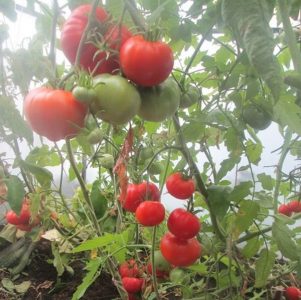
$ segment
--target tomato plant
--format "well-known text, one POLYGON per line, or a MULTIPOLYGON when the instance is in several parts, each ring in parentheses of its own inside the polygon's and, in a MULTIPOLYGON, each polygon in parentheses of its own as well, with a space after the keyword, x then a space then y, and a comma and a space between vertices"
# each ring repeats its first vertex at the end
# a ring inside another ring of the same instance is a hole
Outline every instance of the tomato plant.
POLYGON ((90 108, 93 113, 98 117, 105 121, 115 124, 122 124, 126 123, 132 119, 138 112, 141 102, 139 94, 135 87, 129 83, 126 79, 122 77, 117 75, 102 74, 95 77, 93 81, 94 90, 97 97, 97 99, 90 104, 90 108))
POLYGON ((134 259, 130 259, 120 264, 119 269, 119 273, 122 278, 125 277, 138 277, 140 273, 139 268, 137 263, 134 259))
POLYGON ((191 265, 200 257, 201 253, 201 246, 199 242, 198 242, 196 238, 188 239, 182 239, 175 236, 168 231, 162 238, 160 244, 160 249, 162 254, 168 262, 176 266, 187 266, 191 265))
POLYGON ((126 76, 128 78, 137 84, 142 86, 149 87, 157 85, 167 79, 172 70, 174 61, 173 58, 173 54, 171 48, 165 43, 158 41, 147 41, 141 34, 130 38, 123 44, 120 50, 120 62, 122 70, 126 76))
POLYGON ((135 214, 137 221, 141 224, 145 226, 152 226, 159 225, 164 220, 165 216, 165 209, 162 203, 157 201, 145 201, 141 203, 140 203, 136 210, 135 209, 135 214))
POLYGON ((170 232, 179 238, 186 239, 192 238, 198 234, 201 227, 201 224, 198 218, 193 214, 189 212, 182 208, 177 208, 172 211, 168 218, 167 223, 168 228, 170 232))
POLYGON ((167 180, 166 181, 166 187, 169 193, 176 198, 184 200, 190 198, 193 194, 195 190, 195 184, 193 179, 191 178, 185 178, 184 175, 179 172, 177 172, 168 176, 167 180))
POLYGON ((141 118, 147 121, 158 122, 164 121, 167 118, 172 116, 177 110, 179 106, 180 100, 180 92, 176 82, 172 78, 168 79, 158 86, 150 88, 140 88, 141 101, 142 101, 138 114, 141 118))
POLYGON ((71 138, 75 136, 84 125, 84 122, 87 111, 86 106, 76 100, 70 91, 56 90, 44 87, 42 87, 31 90, 24 100, 24 110, 25 116, 33 130, 37 133, 48 138, 50 141, 57 141, 66 138, 71 138))

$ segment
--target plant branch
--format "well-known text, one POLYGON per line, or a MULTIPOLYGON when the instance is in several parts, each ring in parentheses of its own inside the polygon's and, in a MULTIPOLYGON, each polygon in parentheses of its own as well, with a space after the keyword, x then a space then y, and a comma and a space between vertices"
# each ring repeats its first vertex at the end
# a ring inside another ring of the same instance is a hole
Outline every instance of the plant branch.
POLYGON ((143 17, 137 8, 135 2, 133 1, 128 0, 124 0, 125 2, 125 6, 128 11, 130 14, 133 21, 139 30, 140 31, 145 32, 147 28, 146 27, 145 21, 143 17))

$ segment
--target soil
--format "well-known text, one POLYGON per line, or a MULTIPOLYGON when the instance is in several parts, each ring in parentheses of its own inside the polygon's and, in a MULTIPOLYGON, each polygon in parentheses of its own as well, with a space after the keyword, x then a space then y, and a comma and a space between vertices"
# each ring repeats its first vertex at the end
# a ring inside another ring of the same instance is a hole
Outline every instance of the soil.
MULTIPOLYGON (((30 280, 31 284, 25 295, 19 297, 11 293, 7 293, 2 289, 0 287, 0 300, 15 300, 19 299, 26 300, 66 300, 71 299, 73 294, 78 286, 80 285, 85 274, 84 268, 85 264, 78 260, 72 263, 71 266, 75 272, 73 276, 65 272, 62 277, 57 278, 57 272, 53 265, 46 261, 52 257, 50 242, 45 240, 41 240, 34 252, 30 263, 22 273, 20 277, 14 282, 15 284, 30 280)), ((107 300, 118 299, 118 293, 113 283, 109 274, 103 273, 96 280, 87 290, 85 294, 81 299, 88 300, 94 299, 107 300)), ((0 281, 4 278, 9 278, 9 273, 3 270, 0 270, 0 281)))

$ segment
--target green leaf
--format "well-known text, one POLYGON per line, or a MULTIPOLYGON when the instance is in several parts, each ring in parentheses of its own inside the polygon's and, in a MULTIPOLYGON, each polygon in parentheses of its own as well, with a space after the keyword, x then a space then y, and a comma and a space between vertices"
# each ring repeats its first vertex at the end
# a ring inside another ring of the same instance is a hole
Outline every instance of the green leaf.
POLYGON ((12 292, 14 291, 14 287, 15 287, 13 282, 8 278, 3 278, 1 281, 2 286, 8 291, 12 292))
POLYGON ((279 100, 274 107, 274 118, 283 126, 287 126, 296 133, 300 135, 301 135, 301 109, 295 102, 295 97, 290 95, 282 95, 279 100))
POLYGON ((108 206, 108 202, 106 198, 100 189, 100 182, 97 180, 93 182, 90 196, 91 200, 95 213, 95 214, 98 219, 103 217, 106 211, 108 206))
POLYGON ((222 0, 222 16, 225 23, 227 25, 231 28, 235 36, 246 51, 249 60, 251 64, 265 81, 271 90, 275 100, 278 100, 283 86, 281 69, 279 64, 273 53, 275 43, 274 43, 272 30, 269 26, 269 20, 267 19, 270 15, 269 8, 265 1, 259 0, 222 0))
POLYGON ((96 279, 100 274, 101 268, 102 262, 103 264, 103 259, 98 257, 96 259, 90 260, 87 264, 86 268, 88 272, 83 279, 82 283, 78 286, 72 297, 72 300, 77 300, 81 298, 84 294, 87 289, 96 279))
POLYGON ((26 162, 37 165, 41 167, 50 166, 57 166, 61 164, 60 158, 58 154, 52 149, 49 149, 48 145, 43 145, 43 146, 32 149, 26 158, 26 162))
POLYGON ((227 211, 228 211, 230 205, 229 194, 231 190, 232 189, 226 186, 221 186, 213 185, 208 187, 208 202, 210 202, 210 205, 215 215, 221 218, 225 216, 227 211))
POLYGON ((20 294, 25 294, 30 287, 32 283, 30 282, 32 281, 23 281, 23 282, 19 284, 15 284, 15 290, 20 294))
POLYGON ((275 240, 278 248, 284 257, 296 261, 299 259, 299 252, 300 252, 298 247, 294 240, 292 238, 292 233, 288 226, 284 224, 281 220, 277 219, 276 218, 272 226, 272 233, 273 237, 275 240))
POLYGON ((255 255, 256 255, 259 249, 262 245, 262 241, 257 237, 254 238, 249 240, 245 246, 241 251, 244 256, 249 259, 250 258, 251 258, 255 255))
POLYGON ((238 203, 250 194, 250 190, 253 186, 253 183, 250 181, 245 181, 247 182, 242 182, 238 185, 236 185, 229 195, 229 199, 234 202, 238 203))
POLYGON ((37 180, 42 187, 46 188, 50 188, 51 184, 52 179, 53 181, 53 176, 51 172, 45 168, 39 166, 34 164, 29 163, 23 160, 20 160, 19 163, 20 167, 27 171, 28 172, 34 175, 37 180))
POLYGON ((51 243, 51 247, 53 256, 54 256, 53 261, 53 266, 56 268, 58 276, 60 276, 64 273, 65 267, 64 269, 64 264, 62 260, 61 256, 59 252, 59 248, 54 244, 56 243, 51 243))
POLYGON ((257 216, 260 210, 260 209, 259 205, 255 202, 251 200, 245 200, 240 203, 240 207, 234 221, 234 230, 237 236, 244 231, 246 231, 253 223, 253 221, 257 216))
POLYGON ((275 181, 271 176, 264 173, 259 173, 261 174, 257 174, 257 177, 261 184, 263 188, 263 189, 268 190, 273 190, 275 183, 275 181))
POLYGON ((8 189, 7 198, 9 204, 12 210, 18 214, 20 213, 23 200, 24 197, 26 192, 25 191, 23 183, 17 176, 12 175, 7 179, 5 181, 6 184, 8 189))
POLYGON ((33 135, 31 130, 20 114, 19 110, 16 107, 13 98, 4 96, 0 96, 0 112, 1 110, 0 119, 0 126, 6 127, 6 128, 10 129, 13 134, 18 137, 26 139, 28 143, 32 144, 33 142, 33 135))
POLYGON ((220 180, 226 176, 226 174, 230 171, 239 163, 241 159, 240 156, 231 156, 227 159, 223 160, 221 164, 221 168, 219 170, 217 174, 217 179, 220 180))
POLYGON ((276 255, 274 252, 268 250, 268 249, 264 249, 260 252, 260 256, 256 262, 255 273, 255 287, 257 288, 264 287, 266 284, 269 276, 273 267, 275 261, 276 255))
POLYGON ((254 141, 248 140, 246 143, 246 149, 245 149, 247 157, 249 158, 250 162, 256 165, 258 165, 258 163, 260 160, 263 148, 261 144, 257 143, 252 142, 254 141))

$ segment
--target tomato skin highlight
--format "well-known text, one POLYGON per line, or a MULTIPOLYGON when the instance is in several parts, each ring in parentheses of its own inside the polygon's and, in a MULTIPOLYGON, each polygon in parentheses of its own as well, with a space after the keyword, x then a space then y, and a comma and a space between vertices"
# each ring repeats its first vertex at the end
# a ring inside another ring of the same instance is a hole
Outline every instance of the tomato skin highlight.
POLYGON ((168 232, 161 238, 160 249, 162 254, 168 262, 175 266, 185 267, 190 265, 194 263, 201 255, 201 245, 196 238, 188 239, 181 239, 175 236, 172 233, 168 232))
POLYGON ((50 140, 55 142, 65 138, 71 138, 75 136, 84 125, 84 122, 87 111, 87 107, 83 104, 76 100, 71 92, 62 90, 56 90, 44 87, 40 87, 30 91, 28 95, 25 97, 24 106, 24 110, 25 116, 31 127, 38 134, 46 137, 50 140))
POLYGON ((166 181, 166 187, 168 192, 173 196, 178 199, 185 200, 191 197, 195 191, 195 184, 193 178, 185 179, 183 176, 179 171, 168 176, 167 180, 166 181))
POLYGON ((128 39, 122 46, 120 50, 120 62, 121 68, 128 79, 141 86, 148 87, 158 85, 167 79, 172 70, 174 61, 172 50, 166 43, 159 41, 146 41, 142 35, 136 35, 128 39))
POLYGON ((145 201, 140 204, 137 208, 135 212, 135 214, 137 221, 141 224, 145 226, 154 226, 158 225, 163 222, 163 221, 165 217, 165 209, 162 203, 157 201, 145 201))
POLYGON ((129 293, 135 293, 139 292, 142 288, 144 281, 142 278, 128 277, 123 277, 122 279, 122 283, 125 290, 129 293))
POLYGON ((190 212, 189 212, 182 208, 178 208, 173 210, 169 216, 167 223, 167 226, 170 232, 179 238, 185 239, 189 239, 192 238, 197 235, 200 230, 201 226, 201 224, 199 220, 195 215, 190 212))
POLYGON ((145 181, 139 184, 129 184, 128 186, 126 195, 124 199, 119 199, 123 208, 127 211, 132 212, 134 213, 139 205, 145 200, 160 201, 160 192, 157 186, 154 183, 145 181))

